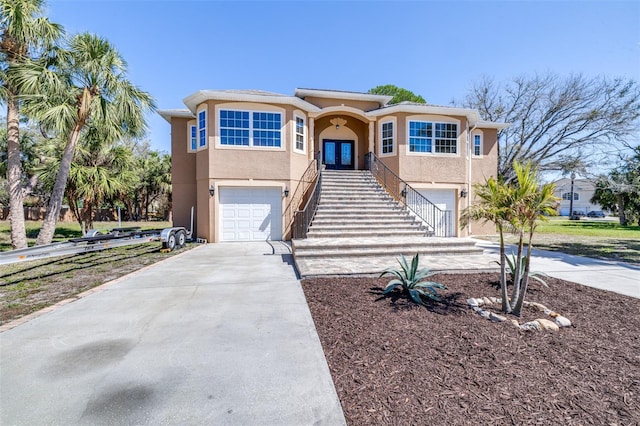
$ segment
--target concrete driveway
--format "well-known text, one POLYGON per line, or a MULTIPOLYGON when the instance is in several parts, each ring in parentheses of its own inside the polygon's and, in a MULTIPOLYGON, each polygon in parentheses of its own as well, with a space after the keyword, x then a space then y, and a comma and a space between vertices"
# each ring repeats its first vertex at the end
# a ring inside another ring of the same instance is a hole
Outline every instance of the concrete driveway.
POLYGON ((207 245, 170 259, 83 298, 0 334, 0 425, 142 425, 276 425, 345 424, 343 414, 301 287, 293 269, 291 256, 263 242, 216 244, 207 245))

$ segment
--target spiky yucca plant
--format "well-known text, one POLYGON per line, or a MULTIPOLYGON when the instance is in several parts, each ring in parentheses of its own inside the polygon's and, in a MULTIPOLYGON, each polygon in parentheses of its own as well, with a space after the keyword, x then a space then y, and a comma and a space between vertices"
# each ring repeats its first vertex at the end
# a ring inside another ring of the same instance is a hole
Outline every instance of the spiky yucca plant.
POLYGON ((387 275, 392 275, 397 277, 389 281, 382 294, 386 295, 397 289, 407 292, 413 301, 421 305, 425 305, 422 296, 438 301, 440 300, 437 289, 447 289, 443 284, 430 281, 424 281, 424 279, 435 274, 427 268, 418 269, 419 259, 419 253, 416 253, 411 262, 411 266, 409 266, 406 259, 403 254, 398 261, 402 269, 388 269, 382 272, 379 277, 387 275))

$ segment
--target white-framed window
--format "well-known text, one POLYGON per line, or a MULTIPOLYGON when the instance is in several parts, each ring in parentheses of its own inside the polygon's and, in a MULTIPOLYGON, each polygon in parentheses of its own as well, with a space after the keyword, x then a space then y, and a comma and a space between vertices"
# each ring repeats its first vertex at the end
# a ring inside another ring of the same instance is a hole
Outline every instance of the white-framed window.
POLYGON ((409 152, 424 153, 449 154, 458 154, 458 125, 455 123, 449 123, 422 121, 412 121, 409 121, 409 152))
POLYGON ((473 156, 482 156, 482 136, 479 134, 474 134, 473 137, 473 156))
POLYGON ((282 125, 282 114, 278 112, 248 111, 221 109, 219 113, 220 139, 220 144, 230 146, 269 147, 281 147, 282 143, 281 129, 282 125))
POLYGON ((204 108, 203 110, 199 111, 197 116, 198 136, 198 149, 206 148, 207 144, 207 131, 206 127, 207 119, 207 112, 204 108))
POLYGON ((390 154, 394 154, 395 152, 394 121, 390 121, 381 123, 381 155, 390 154))
MULTIPOLYGON (((566 192, 562 194, 562 199, 565 200, 570 201, 571 199, 571 192, 566 192)), ((573 194, 573 200, 575 201, 579 201, 580 198, 578 193, 574 191, 573 194)))
POLYGON ((194 124, 189 124, 188 127, 188 150, 189 152, 193 152, 197 151, 198 145, 198 139, 197 126, 194 124))
POLYGON ((303 117, 295 115, 295 130, 294 128, 295 141, 294 150, 300 152, 305 153, 305 120, 303 117))

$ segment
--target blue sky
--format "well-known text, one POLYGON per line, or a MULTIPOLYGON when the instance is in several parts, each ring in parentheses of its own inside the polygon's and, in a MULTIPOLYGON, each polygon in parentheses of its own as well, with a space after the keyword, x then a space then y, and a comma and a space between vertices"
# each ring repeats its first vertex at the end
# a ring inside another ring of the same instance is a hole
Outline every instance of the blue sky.
MULTIPOLYGON (((590 1, 504 1, 500 2, 370 1, 335 2, 321 1, 260 2, 182 1, 48 0, 48 15, 52 21, 62 24, 69 34, 86 31, 102 35, 116 46, 128 63, 130 80, 153 95, 160 109, 184 108, 183 98, 200 89, 259 89, 292 95, 296 87, 364 91, 381 84, 395 84, 421 95, 430 103, 448 105, 452 99, 461 100, 474 80, 488 75, 499 81, 520 75, 552 71, 564 76, 573 73, 640 79, 640 2, 590 1)), ((156 114, 149 116, 149 139, 155 149, 170 151, 170 126, 156 114)))

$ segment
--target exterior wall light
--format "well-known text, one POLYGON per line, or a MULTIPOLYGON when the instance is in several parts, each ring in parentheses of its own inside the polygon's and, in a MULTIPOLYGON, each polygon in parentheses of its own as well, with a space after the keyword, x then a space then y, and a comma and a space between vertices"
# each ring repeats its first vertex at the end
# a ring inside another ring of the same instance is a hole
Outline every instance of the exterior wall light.
POLYGON ((462 189, 460 193, 460 195, 462 198, 466 198, 468 194, 469 193, 465 190, 467 189, 462 189))
POLYGON ((284 196, 287 197, 289 196, 289 192, 290 192, 288 187, 287 186, 284 190, 284 196))
POLYGON ((211 185, 209 188, 209 193, 212 198, 215 194, 215 189, 214 185, 211 185))
POLYGON ((407 187, 403 188, 401 192, 401 196, 404 198, 406 198, 407 194, 407 192, 406 188, 407 187))

